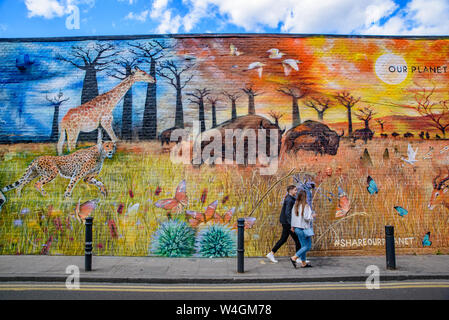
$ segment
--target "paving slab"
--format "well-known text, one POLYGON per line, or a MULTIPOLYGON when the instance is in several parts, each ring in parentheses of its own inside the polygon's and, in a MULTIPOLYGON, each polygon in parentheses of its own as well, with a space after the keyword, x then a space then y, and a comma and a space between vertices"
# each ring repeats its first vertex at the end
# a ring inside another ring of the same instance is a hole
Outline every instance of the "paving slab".
POLYGON ((443 279, 449 279, 449 255, 405 255, 396 257, 397 270, 387 270, 385 256, 366 256, 310 257, 313 268, 295 269, 287 257, 278 257, 278 263, 271 263, 264 257, 244 258, 245 273, 237 273, 237 258, 179 258, 94 256, 92 262, 92 271, 88 272, 84 271, 84 256, 0 256, 0 281, 65 281, 68 275, 65 271, 68 265, 75 265, 79 267, 81 281, 92 282, 117 282, 154 283, 221 283, 244 282, 294 282, 365 281, 370 273, 366 272, 368 266, 377 266, 381 280, 443 279))

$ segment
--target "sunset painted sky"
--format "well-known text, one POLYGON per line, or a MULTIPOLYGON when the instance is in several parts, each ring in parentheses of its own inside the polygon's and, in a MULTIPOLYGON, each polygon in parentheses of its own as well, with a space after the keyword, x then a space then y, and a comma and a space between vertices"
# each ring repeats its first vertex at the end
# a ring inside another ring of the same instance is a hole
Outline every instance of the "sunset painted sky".
MULTIPOLYGON (((389 125, 389 130, 406 131, 428 129, 397 116, 418 117, 418 113, 410 107, 416 104, 413 94, 420 86, 435 90, 431 103, 449 99, 448 87, 449 79, 448 59, 449 39, 424 39, 372 37, 334 37, 328 36, 294 37, 270 36, 251 36, 194 37, 190 36, 157 38, 169 47, 160 61, 173 60, 180 68, 193 63, 193 67, 182 74, 182 81, 192 78, 182 90, 185 124, 190 127, 193 121, 198 121, 198 105, 190 101, 188 94, 198 89, 210 89, 210 97, 217 98, 217 123, 229 120, 231 116, 231 102, 223 95, 223 91, 241 95, 237 101, 238 115, 248 114, 248 98, 242 89, 251 86, 259 94, 255 97, 256 113, 267 116, 271 110, 283 113, 280 124, 287 129, 292 125, 292 99, 278 90, 296 85, 295 94, 308 93, 298 101, 302 121, 309 119, 318 120, 317 112, 304 104, 313 97, 329 98, 333 107, 325 112, 324 121, 336 128, 344 128, 347 117, 346 109, 335 100, 335 94, 345 91, 360 100, 353 109, 354 130, 364 125, 355 115, 357 109, 369 106, 376 112, 375 118, 396 117, 389 125), (294 70, 286 61, 297 61, 298 71, 294 70), (270 59, 270 49, 278 49, 278 59, 275 54, 270 59)), ((3 112, 0 124, 0 135, 18 134, 28 136, 46 136, 51 130, 52 110, 45 96, 54 96, 62 89, 65 97, 71 98, 61 106, 60 119, 69 109, 79 106, 85 72, 55 58, 59 54, 71 58, 71 46, 78 45, 92 49, 97 44, 96 40, 61 42, 0 42, 0 73, 4 75, 0 82, 0 108, 3 112), (23 62, 27 54, 33 65, 29 72, 19 72, 15 61, 23 62)), ((176 91, 167 79, 157 76, 158 131, 173 127, 176 98, 176 91)), ((135 83, 133 87, 133 122, 137 127, 141 124, 146 95, 146 83, 135 83)), ((97 73, 99 93, 107 92, 120 82, 109 74, 110 70, 97 73)), ((131 41, 120 40, 110 41, 120 52, 120 57, 131 57, 129 43, 151 41, 155 38, 143 38, 131 41)), ((212 126, 211 104, 206 100, 205 106, 206 129, 212 126)), ((122 99, 114 110, 114 121, 119 125, 122 111, 122 99)), ((139 66, 149 72, 149 64, 143 61, 139 66)))
MULTIPOLYGON (((204 39, 186 39, 178 47, 178 52, 181 56, 196 55, 199 74, 194 83, 200 87, 224 87, 242 93, 242 97, 238 101, 240 115, 246 112, 247 98, 241 89, 250 84, 262 94, 256 97, 256 112, 266 113, 274 109, 285 113, 281 123, 289 124, 291 120, 291 98, 279 92, 278 88, 301 83, 310 84, 299 87, 309 90, 309 94, 299 102, 302 119, 317 119, 316 111, 304 106, 304 102, 315 96, 324 96, 332 99, 335 94, 342 91, 348 91, 355 97, 361 97, 361 101, 354 107, 356 109, 370 105, 377 113, 376 117, 399 115, 418 116, 417 112, 408 108, 394 105, 406 106, 414 103, 412 92, 419 85, 429 88, 436 85, 435 102, 448 99, 447 86, 449 79, 448 58, 449 40, 416 40, 361 38, 335 38, 313 37, 311 38, 265 38, 250 39, 246 38, 204 39), (285 75, 282 63, 286 59, 300 60, 298 71, 292 70, 289 75, 285 75), (279 59, 271 59, 267 50, 277 48, 284 55, 279 59), (249 65, 257 61, 263 64, 261 78, 258 69, 249 69, 249 65), (230 53, 230 45, 235 46, 240 54, 235 56, 230 53), (376 71, 376 63, 384 61, 384 68, 381 64, 376 71)), ((338 103, 334 101, 335 107, 325 112, 325 120, 332 122, 346 121, 346 110, 338 103)))

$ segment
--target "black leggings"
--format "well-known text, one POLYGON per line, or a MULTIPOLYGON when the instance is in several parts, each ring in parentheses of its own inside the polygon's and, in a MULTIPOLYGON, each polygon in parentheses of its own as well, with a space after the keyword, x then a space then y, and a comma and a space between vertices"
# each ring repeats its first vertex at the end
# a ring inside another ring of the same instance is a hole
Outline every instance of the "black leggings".
POLYGON ((282 224, 282 232, 281 237, 277 243, 275 245, 272 250, 273 253, 276 253, 281 246, 287 241, 289 235, 292 237, 295 243, 296 250, 295 252, 299 251, 301 249, 301 245, 298 237, 295 232, 291 232, 291 225, 286 224, 282 224))

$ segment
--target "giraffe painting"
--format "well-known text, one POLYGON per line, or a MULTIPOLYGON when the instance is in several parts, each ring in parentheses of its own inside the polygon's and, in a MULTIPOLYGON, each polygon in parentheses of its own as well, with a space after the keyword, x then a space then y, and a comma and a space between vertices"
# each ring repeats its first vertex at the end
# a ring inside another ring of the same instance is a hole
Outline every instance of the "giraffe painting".
POLYGON ((97 129, 100 124, 115 143, 118 140, 112 128, 113 118, 112 112, 116 105, 131 87, 136 82, 142 82, 155 83, 155 79, 150 75, 136 67, 131 75, 126 78, 119 84, 111 90, 98 96, 90 101, 75 108, 70 109, 61 121, 60 126, 59 139, 57 147, 58 155, 62 154, 64 142, 67 134, 68 151, 73 151, 76 147, 78 136, 80 132, 90 132, 97 129))

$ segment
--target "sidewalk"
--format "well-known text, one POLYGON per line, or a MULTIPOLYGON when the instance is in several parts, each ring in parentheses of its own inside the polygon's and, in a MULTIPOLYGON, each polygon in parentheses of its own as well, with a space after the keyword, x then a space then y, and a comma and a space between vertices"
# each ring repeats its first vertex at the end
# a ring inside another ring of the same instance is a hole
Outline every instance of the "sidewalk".
POLYGON ((327 282, 350 281, 365 281, 369 274, 365 272, 367 266, 374 265, 379 267, 381 280, 442 279, 449 279, 449 255, 396 256, 396 270, 386 270, 385 256, 341 257, 311 257, 314 268, 294 269, 287 256, 278 258, 279 263, 275 264, 270 263, 266 258, 245 258, 245 273, 241 274, 237 273, 237 258, 209 259, 201 258, 126 257, 93 256, 91 272, 84 272, 84 256, 0 256, 0 281, 37 281, 41 282, 60 281, 65 281, 68 275, 65 271, 68 265, 77 265, 80 269, 80 280, 87 282, 141 283, 231 283, 258 282, 262 283, 275 282, 327 282))

